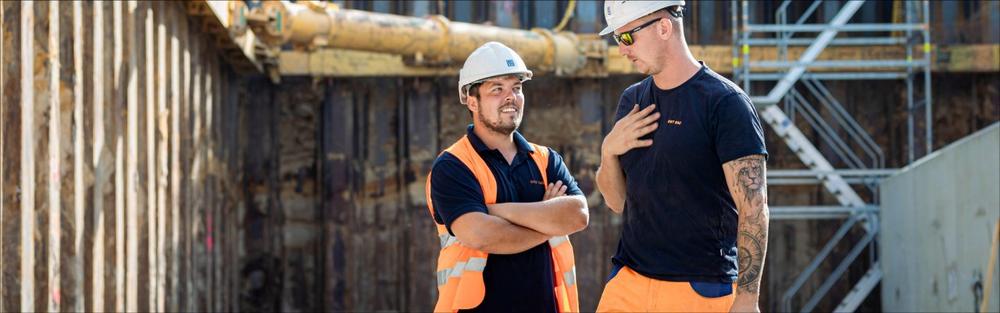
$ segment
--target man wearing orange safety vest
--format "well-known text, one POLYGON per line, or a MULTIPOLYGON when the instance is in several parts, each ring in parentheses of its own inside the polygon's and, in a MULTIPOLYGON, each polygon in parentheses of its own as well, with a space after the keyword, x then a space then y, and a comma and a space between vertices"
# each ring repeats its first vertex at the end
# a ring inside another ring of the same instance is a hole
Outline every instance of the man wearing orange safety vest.
POLYGON ((610 209, 623 215, 623 226, 617 250, 612 260, 614 266, 596 311, 655 312, 680 311, 685 312, 758 311, 759 288, 767 244, 768 218, 764 135, 755 108, 744 91, 693 57, 685 41, 682 21, 685 1, 610 1, 605 1, 604 13, 608 26, 599 35, 613 34, 620 54, 628 59, 646 78, 626 88, 619 101, 615 125, 602 143, 601 164, 596 176, 597 185, 610 209))
POLYGON ((441 247, 436 273, 439 296, 434 312, 469 311, 560 312, 579 311, 573 250, 567 236, 586 227, 589 219, 588 207, 585 199, 559 154, 550 148, 527 142, 518 130, 525 108, 522 84, 533 76, 517 53, 500 43, 490 42, 480 47, 469 56, 460 72, 458 88, 461 103, 466 105, 474 121, 467 129, 467 134, 441 153, 434 163, 426 188, 428 206, 437 226, 441 247))

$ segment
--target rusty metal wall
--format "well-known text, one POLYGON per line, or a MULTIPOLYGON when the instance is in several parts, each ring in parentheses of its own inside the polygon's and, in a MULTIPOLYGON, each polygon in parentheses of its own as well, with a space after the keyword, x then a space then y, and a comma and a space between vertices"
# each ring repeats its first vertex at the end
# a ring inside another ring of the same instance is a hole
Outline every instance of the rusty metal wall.
POLYGON ((239 187, 242 150, 245 137, 239 136, 241 107, 237 104, 245 98, 243 79, 232 73, 213 47, 214 43, 201 31, 202 20, 190 16, 181 3, 157 2, 3 1, 0 5, 2 13, 2 69, 0 105, 2 184, 0 188, 0 311, 236 311, 239 275, 237 264, 241 250, 240 223, 242 193, 239 187))

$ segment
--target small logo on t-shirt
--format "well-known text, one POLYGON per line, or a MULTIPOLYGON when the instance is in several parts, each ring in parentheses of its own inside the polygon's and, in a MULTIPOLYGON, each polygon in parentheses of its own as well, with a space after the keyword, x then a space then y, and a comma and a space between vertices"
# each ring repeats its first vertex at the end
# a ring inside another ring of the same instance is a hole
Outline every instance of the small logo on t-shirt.
POLYGON ((667 122, 668 125, 682 125, 682 121, 678 120, 668 119, 667 122))
POLYGON ((541 181, 532 179, 532 180, 529 181, 530 184, 544 185, 545 184, 541 181))

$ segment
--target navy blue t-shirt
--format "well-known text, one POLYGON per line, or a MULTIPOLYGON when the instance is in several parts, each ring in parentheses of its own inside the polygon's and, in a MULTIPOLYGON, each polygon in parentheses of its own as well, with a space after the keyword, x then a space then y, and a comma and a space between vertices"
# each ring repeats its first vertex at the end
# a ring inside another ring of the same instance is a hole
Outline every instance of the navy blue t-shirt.
POLYGON ((660 90, 650 77, 625 89, 618 105, 616 120, 622 119, 637 103, 642 109, 653 103, 661 116, 657 128, 652 135, 653 145, 645 148, 632 149, 619 158, 625 177, 627 193, 624 208, 624 225, 616 254, 612 260, 616 266, 626 265, 643 275, 661 280, 707 282, 731 284, 737 277, 737 210, 727 185, 722 165, 729 161, 753 154, 767 155, 762 128, 755 109, 748 97, 739 87, 702 64, 702 68, 690 79, 674 89, 660 90))
MULTIPOLYGON (((553 269, 549 244, 545 242, 524 252, 508 255, 490 254, 484 271, 485 299, 476 309, 462 311, 487 312, 554 312, 558 310, 554 292, 553 269)), ((466 132, 472 145, 491 170, 497 182, 497 203, 514 202, 537 202, 543 199, 545 189, 540 171, 530 155, 535 150, 518 132, 514 132, 514 140, 518 151, 510 165, 498 150, 488 148, 474 133, 471 124, 466 132)), ((432 168, 431 183, 431 194, 437 222, 444 223, 451 233, 451 223, 465 213, 476 212, 488 213, 483 193, 478 181, 470 170, 452 154, 444 152, 436 160, 432 168)), ((566 195, 583 195, 558 153, 550 149, 549 164, 547 168, 548 181, 553 183, 561 180, 567 187, 566 195)))

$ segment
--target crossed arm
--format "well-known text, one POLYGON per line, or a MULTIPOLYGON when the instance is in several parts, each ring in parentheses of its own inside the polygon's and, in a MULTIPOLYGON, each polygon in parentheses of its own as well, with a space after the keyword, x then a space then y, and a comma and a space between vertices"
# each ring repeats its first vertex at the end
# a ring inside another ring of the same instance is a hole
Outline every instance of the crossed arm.
POLYGON ((565 189, 559 181, 558 183, 547 186, 544 200, 537 202, 515 203, 513 202, 487 205, 489 213, 473 212, 464 214, 451 223, 451 229, 458 239, 465 245, 484 252, 496 254, 511 254, 523 252, 544 242, 554 236, 567 235, 581 230, 586 227, 589 221, 589 212, 585 198, 581 195, 569 196, 563 195, 565 189))
POLYGON ((760 281, 767 247, 769 212, 767 203, 766 170, 764 155, 751 155, 722 164, 729 189, 738 210, 738 235, 737 240, 739 273, 736 297, 733 308, 734 311, 757 311, 760 281))

